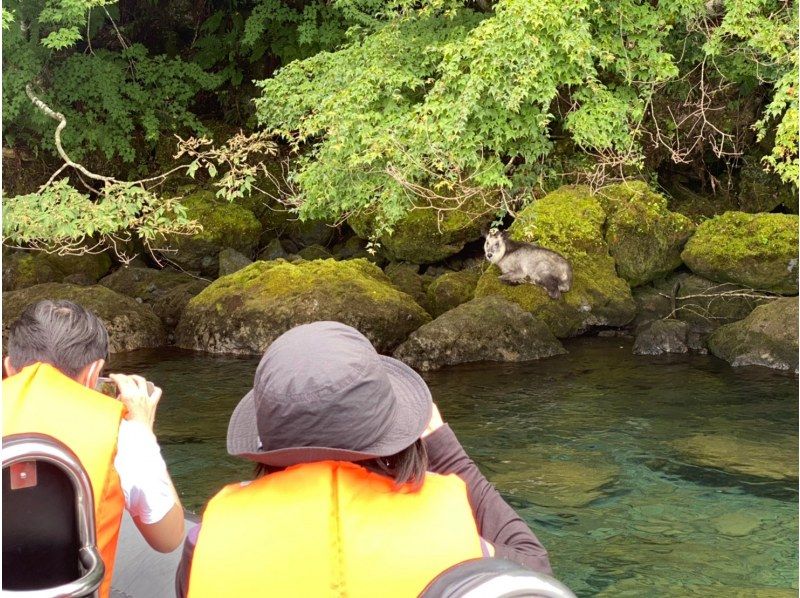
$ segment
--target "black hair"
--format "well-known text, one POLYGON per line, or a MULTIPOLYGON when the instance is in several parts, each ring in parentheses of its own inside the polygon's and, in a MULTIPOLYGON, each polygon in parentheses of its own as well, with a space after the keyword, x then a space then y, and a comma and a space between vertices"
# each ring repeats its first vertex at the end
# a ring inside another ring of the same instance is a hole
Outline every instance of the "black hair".
POLYGON ((8 341, 8 355, 12 366, 17 370, 38 362, 50 364, 66 375, 74 378, 89 364, 100 359, 108 359, 108 333, 102 321, 95 315, 81 306, 66 300, 43 300, 28 306, 9 328, 8 341))
MULTIPOLYGON (((357 463, 369 470, 392 478, 398 488, 406 483, 410 484, 415 488, 419 488, 423 484, 428 465, 428 456, 423 440, 419 439, 408 447, 391 456, 364 460, 357 463)), ((283 468, 257 463, 253 474, 256 478, 282 470, 283 468)))

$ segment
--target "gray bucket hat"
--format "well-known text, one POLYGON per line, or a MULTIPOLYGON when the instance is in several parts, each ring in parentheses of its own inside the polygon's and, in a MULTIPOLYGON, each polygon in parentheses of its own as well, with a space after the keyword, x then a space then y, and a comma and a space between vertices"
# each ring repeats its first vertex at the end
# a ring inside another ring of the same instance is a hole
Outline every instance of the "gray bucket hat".
POLYGON ((296 327, 283 334, 270 345, 257 368, 253 388, 238 404, 230 419, 227 436, 227 449, 229 454, 269 465, 282 467, 303 463, 326 460, 355 461, 392 455, 412 445, 427 427, 432 413, 432 398, 427 385, 415 371, 398 360, 378 354, 368 340, 356 329, 338 322, 323 321, 296 327))

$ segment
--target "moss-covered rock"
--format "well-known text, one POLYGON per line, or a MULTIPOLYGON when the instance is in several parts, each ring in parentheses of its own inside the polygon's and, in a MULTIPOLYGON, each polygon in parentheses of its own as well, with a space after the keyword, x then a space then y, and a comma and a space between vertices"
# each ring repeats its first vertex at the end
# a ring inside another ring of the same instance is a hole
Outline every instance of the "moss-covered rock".
POLYGON ((90 284, 95 282, 108 272, 111 266, 111 259, 106 253, 88 254, 79 256, 71 255, 61 256, 42 252, 26 251, 18 251, 3 256, 3 291, 16 290, 48 282, 63 282, 66 278, 79 276, 86 282, 90 284))
MULTIPOLYGON (((467 242, 479 239, 481 232, 481 228, 492 220, 492 215, 479 215, 481 210, 477 204, 443 212, 429 208, 419 208, 411 210, 406 216, 394 225, 392 234, 383 234, 379 240, 386 257, 391 261, 402 261, 418 264, 426 264, 438 262, 459 252, 467 242)), ((357 214, 349 218, 348 222, 359 237, 369 240, 374 235, 375 221, 373 215, 357 214)))
POLYGON ((633 290, 634 299, 637 305, 637 315, 632 324, 637 326, 668 317, 686 322, 691 332, 703 335, 710 333, 720 326, 743 319, 757 306, 769 301, 768 296, 755 293, 744 287, 730 283, 717 283, 690 273, 680 272, 633 290))
POLYGON ((499 269, 493 266, 482 275, 476 288, 475 297, 500 295, 516 303, 547 324, 551 331, 559 338, 577 335, 596 325, 621 326, 631 321, 635 315, 635 307, 628 284, 617 276, 614 263, 603 236, 605 214, 599 202, 584 187, 563 187, 523 209, 509 230, 512 239, 529 242, 559 252, 569 261, 573 269, 573 288, 558 300, 551 299, 543 288, 532 284, 508 285, 498 279, 499 269))
POLYGON ((786 444, 765 442, 760 440, 739 435, 719 434, 697 434, 671 442, 672 446, 680 452, 686 460, 696 464, 730 472, 778 480, 797 479, 798 475, 797 448, 798 449, 796 436, 786 444))
POLYGON ((415 331, 395 352, 394 356, 415 368, 424 371, 467 362, 486 361, 515 362, 535 360, 565 353, 564 348, 544 324, 515 304, 498 297, 485 297, 462 304, 415 331))
POLYGON ((218 256, 221 249, 227 247, 234 249, 248 257, 252 256, 261 232, 261 225, 251 211, 235 203, 231 203, 215 197, 212 191, 200 191, 184 198, 181 202, 186 208, 188 217, 199 222, 204 227, 201 233, 188 236, 173 236, 167 239, 168 249, 174 251, 164 252, 165 257, 188 271, 209 276, 217 276, 219 266, 218 256))
POLYGON ((785 214, 746 214, 742 212, 728 212, 701 224, 694 235, 687 243, 681 258, 696 274, 718 282, 731 282, 757 289, 787 294, 798 294, 798 216, 785 214))
POLYGON ((798 297, 787 297, 774 300, 756 308, 744 320, 722 326, 715 331, 708 340, 709 349, 713 354, 736 366, 757 365, 798 372, 798 297))
POLYGON ((80 305, 96 314, 103 322, 109 332, 109 350, 113 353, 160 346, 164 344, 166 339, 165 331, 159 319, 151 309, 131 298, 99 285, 86 287, 67 284, 48 283, 2 294, 3 311, 2 316, 4 341, 6 337, 8 327, 22 312, 28 305, 44 299, 55 300, 68 300, 80 305))
POLYGON ((392 282, 395 287, 412 297, 420 306, 427 310, 426 280, 418 274, 419 266, 414 264, 394 263, 390 263, 384 268, 384 272, 392 282))
POLYGON ((216 353, 261 354, 277 336, 296 325, 321 320, 336 320, 355 327, 367 336, 379 351, 390 351, 421 325, 430 320, 428 314, 407 295, 396 289, 382 271, 365 260, 337 261, 330 259, 293 264, 280 260, 269 262, 259 261, 229 276, 220 278, 189 302, 176 331, 176 342, 182 347, 216 353))
POLYGON ((150 306, 169 331, 175 328, 182 312, 189 300, 205 288, 210 282, 170 269, 159 270, 148 268, 123 267, 102 279, 99 284, 150 306))
POLYGON ((429 312, 435 318, 456 307, 473 299, 477 283, 482 272, 475 270, 462 270, 457 272, 447 272, 434 279, 427 288, 426 301, 429 308, 429 312))
POLYGON ((618 275, 634 287, 664 276, 682 264, 680 252, 695 228, 692 222, 684 215, 668 211, 666 198, 652 191, 645 183, 639 181, 606 187, 596 194, 607 215, 605 238, 611 255, 615 260, 618 275))

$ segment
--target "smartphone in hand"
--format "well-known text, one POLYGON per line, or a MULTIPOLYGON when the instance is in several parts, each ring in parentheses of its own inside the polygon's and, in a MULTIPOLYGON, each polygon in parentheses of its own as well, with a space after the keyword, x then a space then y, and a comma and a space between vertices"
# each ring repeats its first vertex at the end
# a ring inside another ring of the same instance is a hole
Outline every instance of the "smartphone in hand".
MULTIPOLYGON (((118 394, 117 384, 110 378, 102 376, 97 378, 97 383, 94 390, 113 398, 117 398, 118 394)), ((147 387, 147 391, 149 395, 152 395, 155 389, 154 384, 148 380, 146 383, 147 387)))
POLYGON ((115 398, 117 397, 117 387, 113 380, 107 377, 101 377, 98 377, 96 385, 95 390, 110 397, 115 398))

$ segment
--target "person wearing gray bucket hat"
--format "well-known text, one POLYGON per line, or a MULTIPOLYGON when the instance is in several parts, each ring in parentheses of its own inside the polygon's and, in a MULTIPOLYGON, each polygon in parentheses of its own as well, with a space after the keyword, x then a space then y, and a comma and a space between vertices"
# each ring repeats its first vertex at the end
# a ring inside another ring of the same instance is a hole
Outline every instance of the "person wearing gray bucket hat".
POLYGON ((269 347, 256 370, 254 387, 236 407, 229 423, 227 445, 229 454, 273 466, 285 466, 324 460, 357 461, 393 455, 414 444, 426 429, 432 415, 432 398, 427 385, 415 371, 396 359, 378 354, 368 340, 355 329, 337 322, 317 322, 295 327, 280 337, 269 347))
POLYGON ((549 574, 547 553, 529 529, 478 471, 440 416, 425 382, 411 368, 392 358, 379 355, 361 332, 338 322, 317 322, 290 329, 270 345, 257 368, 252 389, 237 405, 228 425, 227 448, 230 454, 257 463, 255 481, 227 486, 209 502, 200 525, 188 536, 176 578, 178 598, 222 596, 417 596, 438 573, 462 561, 495 554, 549 574))

